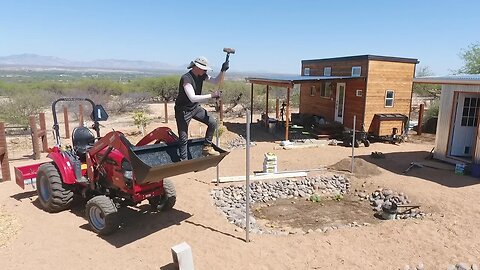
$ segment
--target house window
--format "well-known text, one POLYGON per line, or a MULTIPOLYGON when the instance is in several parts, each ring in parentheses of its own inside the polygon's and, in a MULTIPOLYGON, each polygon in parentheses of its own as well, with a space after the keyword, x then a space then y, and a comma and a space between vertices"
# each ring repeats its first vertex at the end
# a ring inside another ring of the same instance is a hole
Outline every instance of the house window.
POLYGON ((315 96, 316 87, 315 86, 311 86, 310 89, 310 96, 315 96))
POLYGON ((385 101, 385 107, 393 107, 394 105, 394 90, 386 90, 385 101))
POLYGON ((358 97, 362 97, 363 95, 363 90, 357 89, 356 92, 356 96, 358 97))
POLYGON ((310 74, 310 68, 304 68, 304 76, 309 76, 310 74))
POLYGON ((353 68, 352 66, 351 76, 354 77, 360 77, 361 75, 361 66, 354 66, 353 68))
POLYGON ((325 82, 325 83, 322 88, 320 92, 320 96, 323 97, 330 98, 331 94, 331 82, 325 82))
POLYGON ((480 106, 480 98, 471 98, 465 97, 464 101, 462 117, 461 124, 461 126, 477 126, 477 120, 478 110, 480 106))
POLYGON ((331 76, 331 72, 332 68, 330 67, 324 67, 324 76, 331 76))

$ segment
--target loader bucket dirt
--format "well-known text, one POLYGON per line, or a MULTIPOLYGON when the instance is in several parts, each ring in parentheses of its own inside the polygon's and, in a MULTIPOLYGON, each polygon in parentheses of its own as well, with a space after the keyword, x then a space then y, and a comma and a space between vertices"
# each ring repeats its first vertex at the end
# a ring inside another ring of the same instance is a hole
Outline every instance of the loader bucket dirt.
POLYGON ((185 161, 180 161, 178 147, 178 143, 166 144, 162 143, 158 144, 135 147, 135 146, 129 148, 131 163, 134 176, 137 184, 142 184, 159 182, 165 178, 191 172, 204 170, 211 167, 215 167, 229 152, 226 151, 214 145, 213 146, 216 151, 220 152, 220 156, 202 156, 202 148, 204 143, 204 139, 194 139, 188 141, 188 151, 189 159, 185 161))

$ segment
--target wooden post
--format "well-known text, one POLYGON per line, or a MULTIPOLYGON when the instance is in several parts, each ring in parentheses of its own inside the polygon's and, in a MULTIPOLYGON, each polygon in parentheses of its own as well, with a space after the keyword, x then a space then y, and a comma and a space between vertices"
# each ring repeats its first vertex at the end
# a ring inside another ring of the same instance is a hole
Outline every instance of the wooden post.
POLYGON ((167 100, 164 100, 164 112, 165 118, 164 123, 168 123, 168 104, 167 100))
POLYGON ((9 165, 8 152, 6 140, 5 126, 4 122, 0 122, 0 164, 2 175, 2 181, 10 181, 11 179, 9 165))
POLYGON ((65 132, 65 138, 70 138, 69 122, 68 115, 68 108, 65 106, 63 106, 64 116, 65 132))
POLYGON ((39 113, 39 117, 40 127, 39 136, 41 137, 42 145, 42 152, 46 153, 47 151, 48 153, 48 143, 47 134, 45 117, 45 113, 39 113))
POLYGON ((287 98, 286 115, 286 122, 285 141, 288 141, 289 139, 289 127, 290 109, 290 87, 288 87, 287 90, 287 98))
POLYGON ((422 123, 424 111, 424 104, 420 104, 419 114, 418 118, 417 135, 421 135, 422 133, 422 125, 423 125, 422 123))
POLYGON ((36 160, 40 159, 40 149, 38 139, 38 135, 36 123, 35 118, 36 117, 32 115, 30 116, 29 117, 29 123, 31 131, 32 141, 33 147, 34 159, 36 160))
POLYGON ((79 104, 79 126, 83 127, 84 126, 83 113, 83 104, 79 104))
POLYGON ((276 119, 278 120, 280 116, 279 111, 279 100, 277 97, 276 102, 276 119))

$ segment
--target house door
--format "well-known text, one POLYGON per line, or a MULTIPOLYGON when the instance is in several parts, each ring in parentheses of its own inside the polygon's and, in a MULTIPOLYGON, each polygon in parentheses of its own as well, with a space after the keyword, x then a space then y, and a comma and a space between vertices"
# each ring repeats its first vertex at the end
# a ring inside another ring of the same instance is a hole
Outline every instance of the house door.
POLYGON ((344 83, 337 83, 336 91, 336 95, 335 114, 335 121, 339 122, 343 124, 344 114, 345 93, 345 88, 346 84, 344 83))
POLYGON ((480 106, 480 96, 467 93, 459 93, 458 96, 457 103, 452 131, 450 154, 451 156, 466 157, 472 157, 474 151, 476 135, 476 131, 478 123, 478 110, 480 106))

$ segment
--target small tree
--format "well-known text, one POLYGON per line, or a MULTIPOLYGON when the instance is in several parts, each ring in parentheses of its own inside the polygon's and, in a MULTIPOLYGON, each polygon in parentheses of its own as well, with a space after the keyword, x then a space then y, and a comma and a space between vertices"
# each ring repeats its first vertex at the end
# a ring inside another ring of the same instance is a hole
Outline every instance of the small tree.
MULTIPOLYGON (((440 85, 424 84, 415 83, 413 87, 413 92, 420 96, 437 96, 440 92, 440 85)), ((434 74, 430 69, 428 66, 419 66, 416 72, 416 77, 420 77, 433 76, 434 74)))
POLYGON ((146 127, 151 121, 151 119, 142 111, 136 111, 133 116, 134 122, 134 124, 138 127, 136 128, 141 128, 142 136, 144 136, 146 127))
POLYGON ((469 49, 463 49, 461 53, 458 55, 463 59, 464 63, 464 66, 457 71, 458 73, 469 74, 480 74, 480 42, 475 44, 471 44, 468 48, 469 49))

